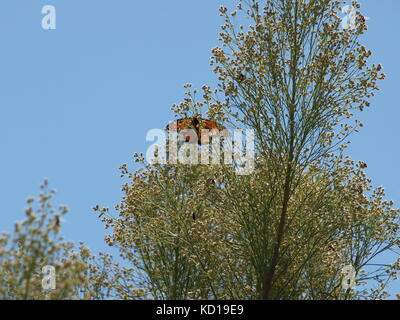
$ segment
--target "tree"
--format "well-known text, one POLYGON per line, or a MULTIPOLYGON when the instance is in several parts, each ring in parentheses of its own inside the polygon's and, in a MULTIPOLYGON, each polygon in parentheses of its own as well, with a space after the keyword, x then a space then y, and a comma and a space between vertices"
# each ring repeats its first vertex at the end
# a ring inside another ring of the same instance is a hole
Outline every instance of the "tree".
MULTIPOLYGON (((225 23, 222 27, 221 39, 227 52, 220 48, 215 48, 212 62, 219 63, 215 70, 221 81, 221 89, 229 101, 226 110, 238 122, 254 128, 261 153, 274 162, 271 173, 276 176, 282 176, 281 185, 277 185, 277 193, 281 198, 281 210, 276 232, 276 239, 264 281, 264 298, 269 298, 285 232, 290 199, 298 185, 304 171, 309 165, 333 151, 339 145, 343 150, 346 144, 341 144, 360 123, 356 122, 355 127, 348 123, 355 108, 362 110, 370 104, 367 99, 374 95, 373 91, 378 89, 376 82, 386 76, 380 72, 380 66, 367 67, 367 59, 372 53, 357 41, 367 28, 364 17, 359 13, 353 29, 341 29, 342 21, 337 15, 343 1, 316 1, 281 0, 267 2, 261 9, 259 1, 240 1, 238 8, 243 11, 242 2, 247 4, 245 11, 254 24, 245 32, 242 26, 237 31, 231 20, 237 13, 228 14, 226 7, 220 10, 225 19, 225 23), (244 76, 238 83, 238 75, 244 76)), ((358 3, 352 2, 355 9, 360 7, 358 3)))
MULTIPOLYGON (((124 187, 126 194, 119 208, 119 218, 108 217, 105 221, 114 231, 108 240, 111 245, 118 245, 127 259, 143 274, 143 286, 150 296, 163 299, 224 298, 239 299, 336 299, 383 298, 386 283, 396 275, 397 263, 370 268, 371 261, 399 245, 399 211, 392 208, 393 202, 385 201, 383 188, 372 190, 371 181, 365 177, 365 162, 356 164, 344 155, 350 133, 357 132, 362 123, 353 120, 353 112, 369 106, 368 100, 378 88, 377 81, 384 78, 381 65, 367 66, 367 59, 372 53, 357 41, 367 29, 364 16, 357 12, 354 28, 342 29, 342 20, 338 15, 343 2, 334 0, 264 0, 239 1, 236 11, 229 13, 227 8, 221 7, 220 12, 225 21, 220 34, 223 47, 214 47, 211 62, 219 80, 219 88, 213 91, 207 86, 203 87, 203 101, 196 101, 197 90, 186 84, 187 96, 183 102, 172 107, 177 115, 201 115, 205 106, 210 118, 233 128, 250 128, 254 130, 257 144, 255 172, 249 176, 236 176, 231 166, 179 165, 147 165, 132 174, 123 166, 124 174, 133 180, 124 187), (350 264, 356 271, 358 290, 342 290, 343 268, 350 264), (240 12, 252 22, 248 26, 236 25, 235 19, 240 20, 240 12), (379 289, 369 291, 361 286, 367 282, 371 287, 371 281, 378 281, 379 289)), ((360 8, 359 3, 353 2, 354 9, 360 8)))
POLYGON ((117 264, 113 263, 110 255, 102 253, 97 256, 92 255, 89 249, 82 244, 77 249, 72 242, 65 242, 60 235, 62 218, 68 211, 64 205, 55 210, 51 201, 55 192, 48 189, 48 184, 46 180, 41 187, 41 192, 37 201, 33 198, 28 199, 25 211, 26 219, 15 224, 15 229, 13 234, 4 233, 0 235, 0 300, 7 300, 78 299, 134 298, 140 297, 140 292, 134 290, 131 284, 124 282, 124 275, 131 270, 124 268, 120 268, 117 264), (54 278, 54 285, 47 286, 50 277, 54 278), (48 273, 47 268, 54 268, 54 273, 48 273))

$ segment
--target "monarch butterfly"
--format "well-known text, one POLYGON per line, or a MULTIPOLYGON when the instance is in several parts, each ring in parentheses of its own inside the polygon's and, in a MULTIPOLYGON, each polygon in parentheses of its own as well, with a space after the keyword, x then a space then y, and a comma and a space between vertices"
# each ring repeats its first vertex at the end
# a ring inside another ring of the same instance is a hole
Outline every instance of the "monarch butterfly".
MULTIPOLYGON (((201 138, 201 133, 202 129, 212 130, 215 129, 219 130, 220 128, 225 129, 224 127, 211 120, 198 117, 193 117, 191 118, 182 118, 174 121, 168 124, 165 130, 169 131, 170 130, 177 130, 178 132, 185 129, 194 129, 197 135, 198 139, 198 144, 201 144, 202 139, 201 138)), ((188 142, 191 140, 191 136, 189 135, 185 137, 185 141, 188 142)))

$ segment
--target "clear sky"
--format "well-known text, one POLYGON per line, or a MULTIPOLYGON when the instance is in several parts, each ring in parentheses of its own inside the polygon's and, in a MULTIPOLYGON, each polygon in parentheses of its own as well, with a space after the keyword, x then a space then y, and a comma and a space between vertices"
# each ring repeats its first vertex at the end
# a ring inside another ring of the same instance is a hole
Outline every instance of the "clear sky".
MULTIPOLYGON (((133 152, 145 152, 150 143, 145 141, 147 130, 154 128, 163 128, 173 116, 170 106, 183 98, 183 85, 189 82, 200 88, 203 84, 215 85, 215 78, 209 66, 210 49, 218 44, 217 39, 221 20, 217 11, 221 4, 231 7, 237 2, 233 0, 157 0, 149 1, 127 0, 0 0, 0 195, 1 207, 0 231, 12 231, 14 221, 24 219, 25 198, 38 194, 38 187, 45 177, 49 178, 50 186, 58 190, 56 203, 67 204, 71 211, 66 217, 62 232, 67 240, 83 241, 94 250, 111 251, 103 242, 105 230, 91 209, 95 204, 112 207, 120 201, 122 194, 118 167, 124 163, 131 163, 133 152), (53 5, 57 11, 57 30, 42 30, 42 8, 46 5, 53 5)), ((399 60, 400 0, 361 0, 362 12, 369 17, 369 29, 363 40, 364 44, 374 52, 371 62, 382 63, 388 78, 381 83, 382 90, 372 101, 372 107, 359 116, 366 126, 352 138, 353 143, 349 151, 353 159, 368 162, 367 172, 376 186, 384 185, 389 199, 393 199, 400 206, 399 183, 400 179, 398 138, 400 111, 398 99, 400 68, 399 60)), ((400 293, 400 281, 393 287, 400 293)))

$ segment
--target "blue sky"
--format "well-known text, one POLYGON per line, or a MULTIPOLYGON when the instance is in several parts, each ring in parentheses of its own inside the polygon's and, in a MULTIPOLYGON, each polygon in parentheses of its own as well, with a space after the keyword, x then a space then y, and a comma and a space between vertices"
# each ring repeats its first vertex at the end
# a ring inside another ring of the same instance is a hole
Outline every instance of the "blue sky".
MULTIPOLYGON (((112 207, 120 201, 122 194, 118 167, 124 163, 131 163, 133 152, 145 152, 150 143, 145 141, 146 132, 152 128, 163 128, 172 118, 171 106, 183 97, 183 85, 189 81, 199 88, 205 84, 215 85, 215 78, 209 66, 210 49, 217 45, 218 29, 222 23, 217 10, 221 4, 232 7, 236 0, 157 0, 149 1, 127 0, 0 0, 0 7, 0 195, 1 207, 0 232, 12 230, 14 221, 23 219, 24 199, 37 194, 39 185, 47 176, 51 187, 58 189, 56 202, 68 205, 71 211, 66 217, 63 232, 66 239, 83 241, 94 250, 110 251, 103 241, 105 230, 91 209, 95 204, 112 207), (57 11, 57 30, 43 30, 41 26, 41 10, 44 5, 54 5, 57 11)), ((371 62, 382 63, 389 78, 380 83, 382 90, 372 101, 372 107, 359 116, 366 126, 354 138, 349 153, 356 160, 363 160, 368 163, 367 172, 376 186, 383 185, 387 191, 388 198, 400 203, 399 184, 400 178, 398 136, 400 113, 398 99, 400 67, 398 60, 399 43, 396 39, 400 26, 400 0, 361 0, 362 12, 369 17, 369 29, 363 40, 364 44, 374 52, 371 62)), ((396 291, 400 293, 400 284, 395 284, 396 291)))

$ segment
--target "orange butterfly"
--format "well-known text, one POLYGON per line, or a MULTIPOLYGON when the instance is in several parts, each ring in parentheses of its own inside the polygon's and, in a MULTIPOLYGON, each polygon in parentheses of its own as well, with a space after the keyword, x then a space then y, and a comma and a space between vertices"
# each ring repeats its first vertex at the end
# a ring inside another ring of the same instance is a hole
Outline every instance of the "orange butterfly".
MULTIPOLYGON (((193 117, 191 118, 182 118, 174 121, 168 124, 166 128, 167 131, 172 130, 176 130, 178 131, 186 129, 194 129, 197 135, 198 139, 198 144, 201 144, 201 133, 202 129, 210 130, 215 129, 219 130, 220 128, 225 129, 225 128, 215 122, 208 119, 204 119, 199 117, 193 117)), ((188 142, 191 140, 191 136, 189 135, 185 137, 185 141, 188 142)))

